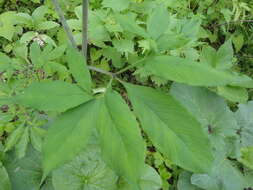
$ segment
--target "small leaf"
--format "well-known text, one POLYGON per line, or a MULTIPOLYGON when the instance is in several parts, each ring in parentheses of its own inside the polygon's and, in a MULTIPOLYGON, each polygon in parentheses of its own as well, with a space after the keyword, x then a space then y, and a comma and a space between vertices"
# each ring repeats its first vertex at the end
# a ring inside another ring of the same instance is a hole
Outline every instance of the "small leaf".
POLYGON ((35 82, 26 89, 25 89, 24 93, 17 96, 13 97, 14 102, 22 105, 45 111, 54 111, 63 112, 69 109, 77 106, 91 99, 92 97, 83 91, 75 85, 60 81, 44 81, 42 82, 35 82))
POLYGON ((118 93, 111 91, 107 92, 104 98, 100 100, 100 104, 98 122, 98 127, 100 142, 102 149, 102 154, 104 159, 108 166, 114 170, 116 174, 125 178, 133 187, 135 189, 138 183, 137 182, 140 178, 144 166, 145 148, 145 144, 142 138, 141 133, 136 120, 134 116, 130 111, 127 105, 118 93))
POLYGON ((29 129, 30 128, 26 127, 19 141, 15 147, 16 148, 16 152, 17 156, 19 159, 24 157, 26 153, 27 148, 29 141, 29 129))
POLYGON ((212 153, 209 141, 207 137, 203 132, 202 128, 199 122, 178 102, 174 98, 168 94, 163 93, 147 87, 124 84, 127 90, 135 112, 141 122, 142 127, 158 150, 171 160, 175 164, 188 170, 195 172, 200 172, 207 171, 211 168, 213 159, 212 153))
POLYGON ((246 103, 249 97, 248 98, 248 93, 247 89, 239 87, 225 86, 224 87, 220 87, 216 88, 218 89, 218 94, 229 100, 233 102, 246 103))
POLYGON ((240 162, 244 165, 252 170, 253 170, 253 146, 249 147, 246 147, 241 149, 242 156, 241 157, 239 160, 239 162, 240 162))
POLYGON ((45 132, 43 129, 35 127, 31 127, 33 128, 30 128, 30 133, 31 143, 34 148, 35 149, 40 152, 42 151, 42 141, 45 135, 46 130, 45 132))
POLYGON ((38 23, 37 29, 40 30, 48 30, 59 26, 59 24, 55 22, 51 21, 46 21, 44 22, 43 22, 39 24, 38 23))
POLYGON ((216 68, 221 69, 228 69, 232 67, 232 61, 234 52, 233 51, 232 41, 230 40, 229 40, 225 42, 219 49, 217 53, 217 61, 216 68))
POLYGON ((50 127, 43 145, 43 150, 44 158, 43 160, 44 176, 48 175, 50 171, 58 167, 68 161, 74 158, 86 145, 93 129, 94 129, 95 125, 96 115, 98 111, 96 101, 92 101, 85 103, 74 109, 68 111, 61 115, 52 123, 50 127))
POLYGON ((117 14, 115 17, 116 19, 119 23, 123 29, 124 30, 131 33, 139 35, 143 37, 147 37, 147 38, 149 37, 145 30, 136 23, 136 19, 134 15, 129 14, 127 15, 117 14))
POLYGON ((44 6, 41 6, 35 9, 33 13, 32 14, 33 19, 35 19, 37 21, 43 20, 44 19, 46 14, 47 14, 49 10, 48 11, 48 7, 43 5, 44 6))
POLYGON ((23 126, 20 126, 16 128, 7 139, 7 141, 5 145, 5 150, 4 150, 5 152, 11 150, 16 144, 19 140, 23 133, 25 129, 23 126))
POLYGON ((67 59, 70 70, 76 80, 81 87, 88 92, 92 91, 91 90, 91 87, 92 85, 90 73, 87 67, 86 62, 86 58, 83 56, 82 56, 80 52, 79 52, 75 49, 71 47, 69 47, 67 53, 67 59))
POLYGON ((0 161, 0 190, 9 190, 13 189, 11 187, 11 185, 8 174, 6 170, 0 161))
POLYGON ((156 7, 153 11, 149 17, 147 21, 147 31, 151 37, 155 40, 158 38, 168 30, 169 24, 169 15, 166 6, 165 7, 162 3, 161 5, 156 7))

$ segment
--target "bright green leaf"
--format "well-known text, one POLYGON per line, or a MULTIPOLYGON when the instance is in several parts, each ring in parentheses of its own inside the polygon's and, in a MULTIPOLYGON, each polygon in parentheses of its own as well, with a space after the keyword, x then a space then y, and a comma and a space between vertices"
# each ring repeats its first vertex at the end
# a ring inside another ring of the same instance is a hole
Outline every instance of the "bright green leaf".
POLYGON ((27 147, 30 139, 29 138, 29 129, 30 128, 26 127, 22 135, 19 140, 19 141, 15 147, 16 148, 16 152, 17 156, 19 159, 24 157, 26 153, 27 147))

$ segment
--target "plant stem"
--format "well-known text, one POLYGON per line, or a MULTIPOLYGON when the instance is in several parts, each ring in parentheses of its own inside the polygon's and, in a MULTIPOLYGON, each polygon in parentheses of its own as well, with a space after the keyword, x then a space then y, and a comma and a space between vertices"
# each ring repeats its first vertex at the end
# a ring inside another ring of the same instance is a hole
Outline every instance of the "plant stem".
MULTIPOLYGON (((77 49, 77 45, 76 44, 72 33, 67 23, 66 18, 65 18, 62 10, 59 4, 58 0, 52 0, 53 3, 55 7, 55 9, 59 17, 64 29, 67 34, 68 38, 70 41, 72 46, 77 49)), ((89 70, 90 70, 104 74, 112 77, 115 78, 116 76, 115 74, 96 67, 90 66, 88 66, 89 70)), ((86 50, 83 51, 87 52, 87 47, 86 45, 86 50)), ((87 1, 85 0, 88 4, 88 0, 87 1)), ((88 6, 85 7, 88 9, 88 6)), ((86 17, 87 19, 89 18, 87 17, 86 17)), ((87 38, 87 37, 85 38, 86 40, 87 38)), ((87 39, 86 41, 87 44, 87 39)), ((84 47, 83 49, 85 49, 84 47)), ((87 13, 88 15, 88 12, 87 13)), ((86 23, 87 25, 87 22, 86 23)), ((87 32, 87 29, 86 30, 87 32)))
POLYGON ((122 73, 127 71, 132 68, 133 68, 146 59, 147 58, 143 58, 139 60, 128 66, 117 72, 116 71, 116 75, 122 74, 122 73))
POLYGON ((75 43, 74 37, 70 28, 67 23, 66 18, 65 20, 64 14, 62 10, 58 1, 59 0, 52 0, 53 5, 54 3, 55 9, 59 17, 60 21, 61 22, 64 29, 72 46, 72 47, 77 48, 76 41, 75 43))
POLYGON ((82 33, 82 49, 84 57, 87 59, 87 55, 88 41, 88 14, 89 4, 89 0, 83 0, 82 11, 83 9, 83 15, 82 22, 83 26, 82 33))

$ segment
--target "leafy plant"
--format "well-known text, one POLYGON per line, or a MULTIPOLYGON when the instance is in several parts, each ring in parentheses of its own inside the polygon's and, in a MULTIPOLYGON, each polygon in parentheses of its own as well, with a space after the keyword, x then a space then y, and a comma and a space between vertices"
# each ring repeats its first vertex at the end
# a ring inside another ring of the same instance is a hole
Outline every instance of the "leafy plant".
POLYGON ((0 80, 4 85, 0 87, 1 120, 0 125, 0 135, 4 143, 0 151, 0 176, 4 179, 0 184, 7 189, 35 189, 54 190, 75 189, 147 190, 170 189, 243 190, 252 187, 252 124, 251 119, 252 112, 251 91, 253 80, 247 73, 239 70, 241 62, 235 58, 243 49, 248 36, 239 32, 232 24, 243 22, 251 10, 251 3, 237 0, 229 3, 225 1, 209 1, 200 2, 193 0, 171 1, 113 0, 91 1, 89 10, 87 1, 79 2, 48 0, 41 6, 30 10, 31 14, 26 11, 6 12, 0 15, 0 36, 4 38, 0 56, 0 80), (57 15, 50 9, 55 6, 57 15), (2 25, 1 19, 8 21, 2 25), (83 52, 78 52, 81 45, 83 52), (36 165, 28 164, 36 161, 36 165), (60 8, 64 5, 65 12, 60 8), (60 24, 56 20, 59 16, 60 24))

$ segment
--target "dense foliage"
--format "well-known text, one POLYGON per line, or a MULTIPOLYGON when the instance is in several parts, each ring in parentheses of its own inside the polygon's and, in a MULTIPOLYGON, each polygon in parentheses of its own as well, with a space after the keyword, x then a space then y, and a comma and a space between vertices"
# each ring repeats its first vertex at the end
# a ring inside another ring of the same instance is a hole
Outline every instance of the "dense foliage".
POLYGON ((0 190, 167 190, 253 190, 253 108, 252 93, 253 83, 252 56, 253 1, 246 0, 90 0, 88 19, 88 53, 86 57, 77 50, 84 48, 84 41, 82 0, 58 0, 74 39, 71 44, 64 25, 64 18, 59 19, 59 10, 55 10, 55 4, 50 0, 0 0, 0 190))

